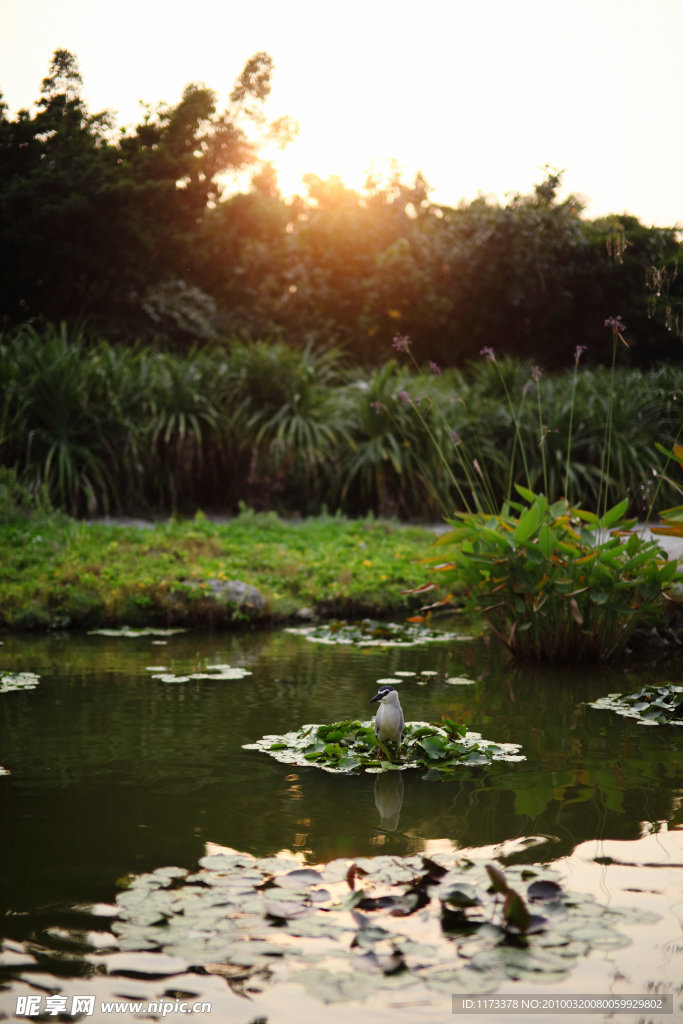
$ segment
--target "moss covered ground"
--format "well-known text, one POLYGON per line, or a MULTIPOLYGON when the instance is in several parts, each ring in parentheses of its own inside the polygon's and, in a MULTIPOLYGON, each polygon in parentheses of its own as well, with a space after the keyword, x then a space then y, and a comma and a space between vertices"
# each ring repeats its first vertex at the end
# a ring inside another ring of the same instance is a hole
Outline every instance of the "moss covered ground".
POLYGON ((166 626, 239 624, 253 619, 279 621, 295 616, 303 608, 312 608, 321 616, 348 616, 402 614, 418 601, 399 593, 428 579, 426 567, 416 564, 435 537, 429 530, 381 521, 326 517, 286 523, 273 514, 245 513, 229 523, 217 525, 199 513, 190 521, 172 520, 148 530, 76 522, 60 516, 39 521, 0 525, 0 627, 15 629, 116 626, 166 626), (258 613, 216 599, 208 581, 237 579, 258 589, 265 599, 265 608, 258 613))

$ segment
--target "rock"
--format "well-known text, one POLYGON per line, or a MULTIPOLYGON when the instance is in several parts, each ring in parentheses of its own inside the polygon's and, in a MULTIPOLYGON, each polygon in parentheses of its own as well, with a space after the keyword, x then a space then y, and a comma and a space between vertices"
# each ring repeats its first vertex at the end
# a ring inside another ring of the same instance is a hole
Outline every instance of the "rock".
POLYGON ((215 579, 210 579, 205 582, 216 599, 229 602, 253 611, 263 611, 266 607, 266 601, 262 594, 255 588, 238 580, 223 581, 215 579))
POLYGON ((312 620, 316 617, 314 609, 309 607, 304 607, 297 610, 295 614, 297 618, 304 620, 312 620))

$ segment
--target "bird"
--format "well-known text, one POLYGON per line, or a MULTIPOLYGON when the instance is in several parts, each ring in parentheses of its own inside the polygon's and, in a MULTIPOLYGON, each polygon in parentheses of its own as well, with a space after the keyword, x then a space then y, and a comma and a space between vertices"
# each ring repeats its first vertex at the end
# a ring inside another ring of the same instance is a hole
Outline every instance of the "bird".
POLYGON ((375 734, 378 740, 377 758, 380 759, 380 750, 379 741, 390 740, 397 744, 399 758, 401 751, 401 739, 404 727, 404 717, 396 688, 389 685, 382 685, 376 695, 371 699, 369 703, 379 702, 380 706, 377 710, 375 717, 375 734))

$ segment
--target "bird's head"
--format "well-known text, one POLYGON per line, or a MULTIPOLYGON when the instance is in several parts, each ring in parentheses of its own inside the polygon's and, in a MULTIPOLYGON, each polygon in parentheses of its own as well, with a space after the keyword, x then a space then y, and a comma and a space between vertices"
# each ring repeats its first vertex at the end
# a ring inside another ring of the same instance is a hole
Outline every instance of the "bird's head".
POLYGON ((399 704, 398 693, 394 687, 389 685, 382 685, 379 689, 377 694, 371 699, 369 703, 379 702, 383 704, 391 703, 395 704, 399 704))

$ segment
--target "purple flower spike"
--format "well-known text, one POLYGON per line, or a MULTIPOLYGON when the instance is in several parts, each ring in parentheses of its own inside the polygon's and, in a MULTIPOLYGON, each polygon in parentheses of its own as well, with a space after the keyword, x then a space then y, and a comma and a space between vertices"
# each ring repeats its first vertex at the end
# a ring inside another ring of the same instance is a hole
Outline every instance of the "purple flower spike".
POLYGON ((577 345, 575 349, 575 362, 578 366, 578 362, 582 354, 587 350, 587 346, 577 345))
POLYGON ((531 369, 531 374, 533 381, 537 383, 540 381, 543 372, 541 368, 537 366, 533 366, 531 369))
POLYGON ((439 366, 434 362, 430 360, 429 365, 430 372, 436 376, 441 375, 441 370, 439 366))
POLYGON ((370 402, 370 407, 374 409, 376 414, 379 414, 382 408, 382 404, 379 402, 372 402, 371 404, 370 402))
POLYGON ((398 396, 403 404, 404 405, 410 405, 410 396, 407 391, 403 390, 405 391, 400 392, 398 396))
POLYGON ((461 440, 458 434, 454 429, 451 433, 451 439, 453 442, 456 447, 460 444, 461 444, 461 440))
POLYGON ((494 348, 490 347, 485 347, 480 350, 480 355, 484 356, 491 361, 495 362, 494 348))
POLYGON ((474 469, 479 473, 483 480, 483 475, 480 467, 476 459, 474 459, 473 461, 473 465, 474 469))
POLYGON ((403 352, 408 352, 411 343, 410 339, 406 336, 396 335, 393 340, 393 347, 396 351, 403 352))
POLYGON ((626 328, 620 316, 605 319, 604 326, 609 327, 615 332, 622 331, 626 328))

